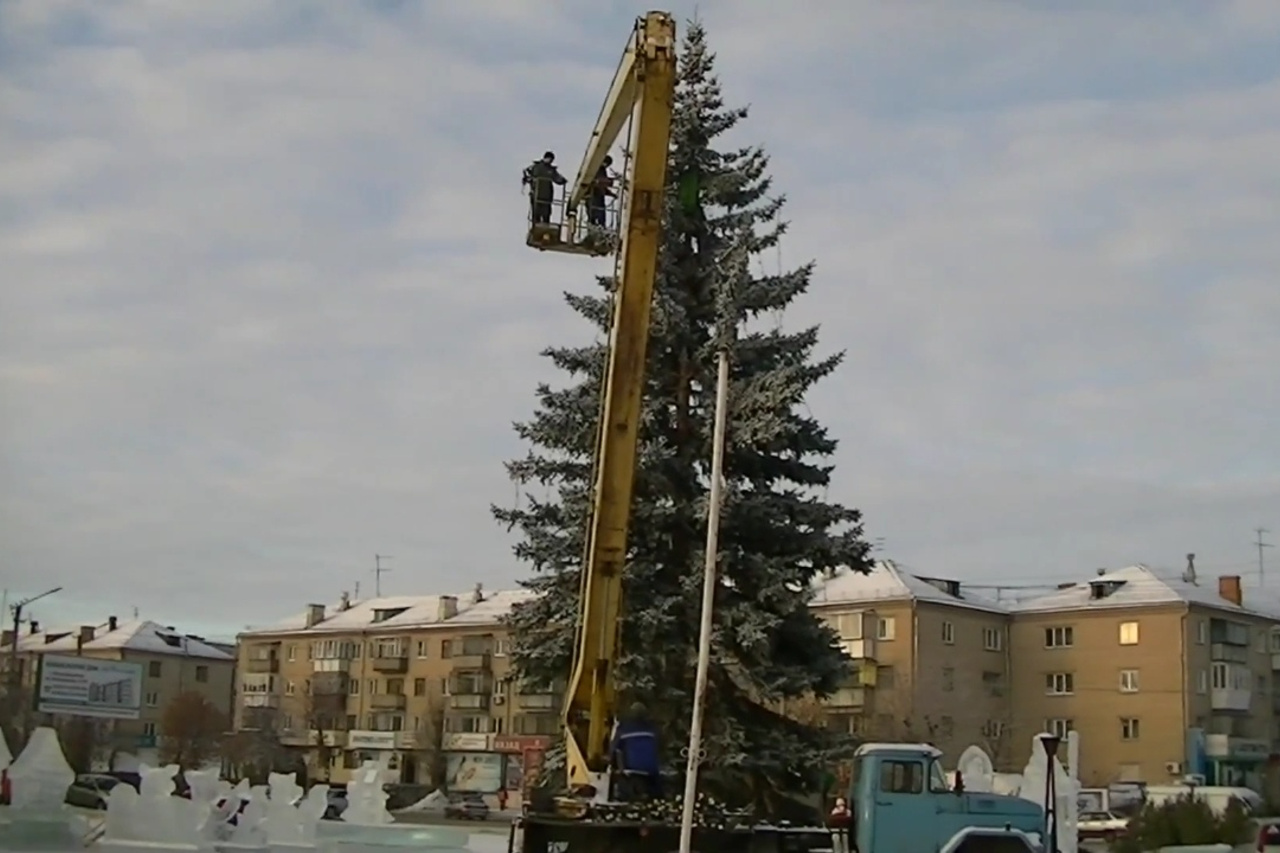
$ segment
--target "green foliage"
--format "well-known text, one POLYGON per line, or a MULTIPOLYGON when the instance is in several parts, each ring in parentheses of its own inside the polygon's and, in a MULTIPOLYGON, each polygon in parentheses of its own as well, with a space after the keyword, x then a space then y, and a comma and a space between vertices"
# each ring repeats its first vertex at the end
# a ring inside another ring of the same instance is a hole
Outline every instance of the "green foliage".
POLYGON ((1253 835, 1252 822, 1246 808, 1238 799, 1232 798, 1223 814, 1217 816, 1205 800, 1187 795, 1158 805, 1148 803, 1131 819, 1126 836, 1119 840, 1114 847, 1115 853, 1144 853, 1171 846, 1219 844, 1239 845, 1251 842, 1253 835))

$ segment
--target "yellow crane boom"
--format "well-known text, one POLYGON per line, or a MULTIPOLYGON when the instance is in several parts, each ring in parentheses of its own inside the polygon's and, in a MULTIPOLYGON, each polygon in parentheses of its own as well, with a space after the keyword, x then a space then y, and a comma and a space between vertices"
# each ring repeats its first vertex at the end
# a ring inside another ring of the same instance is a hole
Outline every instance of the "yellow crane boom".
POLYGON ((570 245, 539 247, 579 252, 572 244, 578 210, 587 199, 603 161, 630 118, 632 123, 630 171, 623 194, 619 266, 596 453, 593 501, 581 587, 575 655, 564 708, 569 787, 599 786, 609 767, 611 726, 616 715, 615 670, 618 655, 623 571, 627 548, 652 301, 660 242, 676 74, 676 34, 673 16, 665 12, 650 12, 638 19, 567 196, 566 215, 570 245))

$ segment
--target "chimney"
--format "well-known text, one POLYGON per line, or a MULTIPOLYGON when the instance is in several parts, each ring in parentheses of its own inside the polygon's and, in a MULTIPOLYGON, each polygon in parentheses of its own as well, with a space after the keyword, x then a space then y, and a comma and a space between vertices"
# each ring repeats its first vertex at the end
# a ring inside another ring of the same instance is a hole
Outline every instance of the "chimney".
POLYGON ((1078 585, 1074 582, 1061 582, 1056 587, 1057 590, 1063 590, 1070 589, 1078 585))
POLYGON ((1194 562, 1195 558, 1195 553, 1188 553, 1186 556, 1186 567, 1182 576, 1182 580, 1187 583, 1192 584, 1196 584, 1196 574, 1194 562))
POLYGON ((325 606, 322 604, 309 604, 307 607, 307 613, 305 625, 306 628, 311 628, 323 621, 325 617, 325 606))
POLYGON ((29 632, 32 636, 39 633, 39 621, 32 619, 29 623, 29 632))
POLYGON ((79 628, 78 640, 77 641, 79 646, 90 642, 94 639, 95 629, 93 625, 85 625, 79 628))
POLYGON ((472 598, 473 605, 483 602, 485 599, 482 583, 477 583, 475 586, 472 598))
POLYGON ((1242 606, 1242 594, 1241 577, 1238 575, 1225 575, 1218 578, 1218 591, 1220 597, 1233 603, 1238 606, 1242 606))
POLYGON ((1096 576, 1102 576, 1106 574, 1108 570, 1105 568, 1100 568, 1096 569, 1096 576))
POLYGON ((11 629, 3 629, 0 633, 0 646, 9 646, 13 644, 16 637, 15 632, 11 629))
POLYGON ((113 631, 117 630, 118 626, 118 620, 116 616, 108 616, 108 631, 113 631))
POLYGON ((458 600, 456 596, 446 595, 439 596, 438 621, 445 621, 458 615, 458 600))
POLYGON ((350 609, 351 606, 350 595, 347 591, 343 591, 340 596, 339 609, 340 612, 344 612, 350 609))

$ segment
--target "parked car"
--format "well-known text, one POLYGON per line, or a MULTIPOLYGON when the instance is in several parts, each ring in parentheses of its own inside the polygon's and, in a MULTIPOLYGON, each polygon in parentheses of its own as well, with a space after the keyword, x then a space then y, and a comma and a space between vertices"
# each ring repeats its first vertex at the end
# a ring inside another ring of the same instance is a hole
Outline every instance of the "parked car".
POLYGON ((1077 835, 1080 840, 1101 839, 1109 842, 1123 836, 1127 831, 1128 819, 1109 811, 1082 812, 1077 818, 1077 835))
POLYGON ((464 820, 488 820, 490 808, 483 798, 481 794, 472 792, 457 792, 449 794, 449 800, 444 809, 444 816, 451 819, 464 820))
POLYGON ((122 784, 119 779, 105 774, 84 774, 77 776, 67 791, 64 802, 69 805, 80 808, 99 810, 106 810, 108 793, 117 785, 122 784))
POLYGON ((1280 853, 1280 821, 1274 818, 1264 818, 1258 820, 1259 830, 1255 849, 1260 853, 1280 853))

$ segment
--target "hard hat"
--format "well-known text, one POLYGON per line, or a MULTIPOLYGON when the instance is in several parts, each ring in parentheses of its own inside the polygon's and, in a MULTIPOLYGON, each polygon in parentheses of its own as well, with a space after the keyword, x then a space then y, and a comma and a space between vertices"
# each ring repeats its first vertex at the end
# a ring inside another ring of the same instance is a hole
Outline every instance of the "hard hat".
POLYGON ((555 157, 554 152, 550 151, 546 151, 544 154, 542 159, 546 161, 554 161, 555 157))

